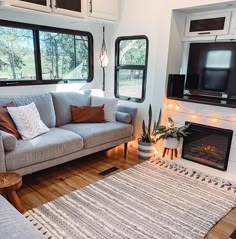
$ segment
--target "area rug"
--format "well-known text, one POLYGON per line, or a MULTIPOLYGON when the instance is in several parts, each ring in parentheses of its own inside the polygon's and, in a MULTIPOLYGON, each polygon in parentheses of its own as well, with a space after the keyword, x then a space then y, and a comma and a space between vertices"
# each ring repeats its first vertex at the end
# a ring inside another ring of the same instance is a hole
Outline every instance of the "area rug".
POLYGON ((46 238, 87 239, 170 239, 197 239, 204 238, 211 228, 234 207, 236 206, 236 188, 231 184, 223 180, 204 175, 200 173, 183 167, 169 161, 155 160, 151 160, 94 183, 70 194, 59 198, 42 206, 27 212, 24 216, 31 222, 44 234, 46 238))

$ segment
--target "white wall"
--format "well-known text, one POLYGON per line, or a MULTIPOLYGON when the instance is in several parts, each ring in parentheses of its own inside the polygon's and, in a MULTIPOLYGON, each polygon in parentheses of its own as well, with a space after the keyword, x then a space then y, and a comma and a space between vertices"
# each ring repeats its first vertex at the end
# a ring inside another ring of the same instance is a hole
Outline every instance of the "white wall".
POLYGON ((46 92, 55 91, 76 91, 80 89, 102 89, 102 70, 98 64, 98 60, 102 42, 102 28, 103 24, 100 22, 90 22, 74 18, 65 17, 61 16, 50 15, 46 13, 38 13, 34 11, 26 10, 28 11, 23 11, 16 8, 12 10, 4 9, 0 8, 0 18, 4 20, 8 20, 27 23, 49 26, 63 28, 78 30, 87 31, 93 34, 94 42, 94 80, 90 83, 56 84, 45 85, 41 86, 29 86, 7 87, 0 87, 0 95, 15 95, 30 94, 46 92))
MULTIPOLYGON (((235 180, 236 178, 236 159, 235 161, 236 153, 236 109, 203 104, 199 104, 187 102, 176 101, 165 99, 164 108, 165 116, 169 116, 173 118, 178 125, 183 125, 187 121, 223 128, 233 130, 234 132, 230 154, 229 159, 228 169, 226 173, 221 173, 221 176, 226 177, 224 176, 235 175, 230 179, 235 180)), ((174 11, 172 18, 171 31, 171 38, 169 44, 169 50, 168 61, 167 74, 176 73, 181 73, 181 67, 184 65, 182 60, 187 58, 187 53, 185 47, 187 44, 182 42, 181 39, 183 34, 183 30, 181 27, 184 23, 183 13, 178 11, 174 11)), ((203 170, 207 170, 209 169, 203 166, 203 170)), ((213 171, 217 175, 219 175, 219 172, 213 171)))
MULTIPOLYGON (((148 103, 152 103, 153 111, 157 114, 163 105, 166 86, 166 81, 168 73, 179 73, 181 68, 182 63, 183 47, 179 33, 183 31, 184 25, 183 14, 179 11, 175 12, 175 19, 171 19, 173 9, 180 9, 196 7, 202 10, 202 5, 223 3, 227 5, 230 3, 235 3, 235 1, 205 0, 180 0, 176 1, 170 0, 161 1, 153 0, 144 0, 140 1, 132 0, 121 0, 121 18, 120 23, 114 26, 108 26, 107 28, 110 41, 108 45, 110 56, 110 63, 107 72, 106 83, 107 87, 105 92, 107 96, 114 96, 114 47, 116 38, 120 36, 142 35, 146 35, 149 39, 150 46, 149 51, 146 98, 143 103, 138 103, 122 101, 120 103, 134 106, 139 108, 138 124, 139 128, 138 132, 140 132, 141 120, 147 116, 148 103), (182 26, 175 22, 182 22, 182 26)), ((164 115, 169 114, 173 116, 179 124, 183 124, 185 119, 189 119, 190 116, 176 112, 173 109, 169 110, 163 109, 164 115)), ((209 111, 209 106, 193 104, 188 103, 187 107, 196 111, 202 110, 202 115, 209 111)), ((236 153, 236 146, 233 146, 229 168, 229 171, 236 175, 236 163, 232 156, 236 153)), ((231 109, 224 108, 222 114, 230 115, 231 109)), ((217 111, 220 111, 221 107, 215 108, 208 113, 210 115, 217 111)), ((235 121, 229 127, 236 127, 235 121)), ((181 103, 184 110, 186 103, 181 103)), ((203 123, 205 120, 199 120, 203 123)))
MULTIPOLYGON (((106 93, 107 96, 114 96, 114 55, 115 49, 114 47, 116 38, 120 36, 142 35, 143 34, 147 36, 149 40, 149 55, 148 64, 147 81, 146 98, 143 103, 134 103, 125 101, 121 101, 120 103, 134 106, 139 108, 138 122, 140 126, 141 119, 146 116, 149 103, 151 103, 153 107, 154 115, 157 114, 162 106, 164 96, 167 73, 167 66, 170 34, 171 18, 172 9, 176 9, 196 6, 213 3, 221 3, 226 1, 208 0, 180 0, 176 1, 170 0, 161 1, 153 0, 121 0, 120 22, 119 24, 107 26, 108 37, 109 41, 108 47, 110 55, 110 63, 107 69, 106 86, 107 84, 106 93)), ((175 40, 175 36, 172 36, 172 40, 175 40)), ((178 44, 177 46, 173 48, 178 49, 178 44)), ((140 133, 140 127, 138 131, 140 133)))

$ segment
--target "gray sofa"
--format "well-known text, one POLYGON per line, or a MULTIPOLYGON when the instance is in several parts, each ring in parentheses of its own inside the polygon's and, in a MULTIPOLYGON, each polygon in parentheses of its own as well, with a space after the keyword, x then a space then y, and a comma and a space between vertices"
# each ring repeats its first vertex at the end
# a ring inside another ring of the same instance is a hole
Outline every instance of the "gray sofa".
POLYGON ((0 144, 0 172, 11 171, 24 175, 76 159, 96 152, 111 148, 121 144, 125 144, 133 139, 134 128, 137 111, 135 108, 118 105, 116 114, 117 122, 95 123, 89 123, 75 124, 71 123, 71 118, 70 105, 85 106, 91 105, 91 95, 88 93, 82 94, 74 92, 69 92, 65 93, 60 92, 56 93, 50 93, 26 96, 0 96, 0 106, 13 101, 17 106, 25 105, 34 102, 37 107, 43 122, 50 128, 50 132, 41 135, 31 140, 18 140, 15 147, 12 148, 10 142, 16 140, 13 136, 1 131, 0 144))
POLYGON ((0 238, 9 239, 41 239, 45 238, 40 232, 36 230, 32 224, 22 215, 4 198, 0 195, 0 238))

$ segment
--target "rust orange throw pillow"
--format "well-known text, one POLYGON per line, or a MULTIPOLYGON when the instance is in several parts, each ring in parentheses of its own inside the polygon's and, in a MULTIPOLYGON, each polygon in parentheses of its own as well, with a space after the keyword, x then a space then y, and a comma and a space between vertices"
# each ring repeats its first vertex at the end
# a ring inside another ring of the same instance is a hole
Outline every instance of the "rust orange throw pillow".
POLYGON ((100 123, 105 122, 104 115, 104 105, 98 106, 82 106, 78 107, 78 106, 71 105, 72 122, 75 123, 100 123))
POLYGON ((7 110, 7 107, 16 107, 15 103, 11 102, 5 105, 1 106, 0 107, 0 130, 4 131, 13 135, 18 139, 20 138, 20 136, 14 123, 10 116, 10 115, 7 110))

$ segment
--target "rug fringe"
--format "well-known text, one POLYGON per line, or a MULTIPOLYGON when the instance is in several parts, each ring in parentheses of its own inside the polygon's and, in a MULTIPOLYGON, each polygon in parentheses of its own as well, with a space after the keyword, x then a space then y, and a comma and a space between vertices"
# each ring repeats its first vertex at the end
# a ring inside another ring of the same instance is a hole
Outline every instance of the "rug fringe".
POLYGON ((54 238, 52 234, 47 230, 44 227, 40 222, 39 224, 39 221, 34 219, 29 212, 26 212, 24 215, 27 220, 32 223, 37 230, 41 232, 40 233, 44 236, 45 239, 52 239, 54 238))
POLYGON ((222 189, 226 191, 230 191, 236 194, 236 183, 233 183, 228 180, 221 178, 222 177, 211 176, 204 173, 199 170, 194 170, 190 168, 188 168, 175 162, 164 159, 151 159, 147 162, 149 163, 158 165, 160 167, 169 169, 174 171, 187 177, 189 177, 206 183, 212 185, 217 188, 222 189))

